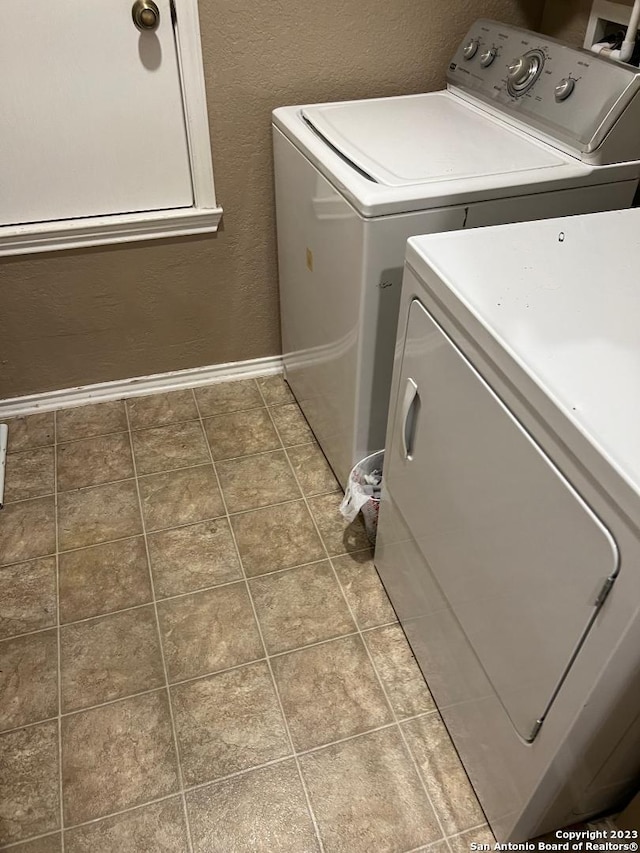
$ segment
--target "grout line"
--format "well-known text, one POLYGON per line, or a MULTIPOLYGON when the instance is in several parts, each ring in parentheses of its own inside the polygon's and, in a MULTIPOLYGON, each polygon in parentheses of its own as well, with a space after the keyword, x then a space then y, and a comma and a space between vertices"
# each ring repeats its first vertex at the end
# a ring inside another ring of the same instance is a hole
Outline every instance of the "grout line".
POLYGON ((24 730, 48 723, 58 722, 60 714, 56 713, 54 715, 40 719, 21 724, 21 725, 11 727, 0 731, 0 736, 8 735, 19 731, 24 730))
MULTIPOLYGON (((308 810, 314 829, 320 853, 324 853, 324 847, 306 783, 304 779, 282 702, 269 657, 268 652, 258 617, 254 601, 234 531, 230 519, 226 502, 214 460, 210 450, 211 460, 228 521, 234 545, 245 581, 245 586, 262 646, 264 651, 275 695, 278 703, 284 726, 305 798, 308 810)), ((258 383, 254 380, 261 398, 265 402, 263 393, 258 383)), ((194 394, 196 406, 199 410, 197 399, 194 394)), ((269 418, 273 424, 273 420, 269 412, 269 418)))
MULTIPOLYGON (((222 518, 232 518, 254 512, 269 509, 291 503, 299 502, 304 498, 294 498, 276 503, 219 515, 210 516, 196 522, 190 521, 169 527, 163 527, 147 531, 147 536, 152 536, 156 534, 171 531, 222 518)), ((61 555, 78 552, 86 549, 99 547, 128 540, 142 536, 144 534, 133 534, 78 547, 65 549, 60 551, 61 555)), ((44 554, 0 565, 0 573, 3 569, 30 562, 56 556, 56 552, 44 554)), ((361 553, 370 552, 371 549, 366 548, 353 551, 345 551, 331 555, 330 560, 361 553)), ((173 473, 191 468, 206 467, 208 463, 198 465, 180 469, 174 469, 169 472, 158 472, 161 473, 173 473)), ((309 497, 314 498, 338 493, 337 491, 318 494, 309 497)), ((137 478, 128 478, 125 482, 132 481, 137 478)), ((155 475, 143 475, 140 479, 155 475)), ((323 557, 319 560, 314 562, 319 562, 327 558, 323 557)), ((256 575, 250 577, 260 577, 263 575, 256 575)), ((299 566, 292 566, 287 568, 296 568, 299 566)), ((85 488, 99 488, 97 486, 85 488)), ((309 563, 299 565, 311 565, 309 563)), ((52 494, 46 497, 53 497, 52 494)), ((266 572, 270 574, 275 572, 266 572)))
POLYGON ((58 480, 57 463, 58 453, 57 430, 57 416, 54 411, 53 418, 54 443, 53 448, 54 480, 54 514, 55 536, 56 612, 57 658, 57 689, 58 715, 58 752, 59 774, 58 786, 60 823, 61 853, 65 852, 64 827, 63 770, 62 761, 63 757, 62 742, 62 679, 61 656, 60 605, 59 539, 58 518, 58 480))
MULTIPOLYGON (((185 786, 184 790, 185 794, 223 783, 232 779, 244 776, 257 771, 293 760, 296 756, 292 753, 263 763, 249 767, 193 785, 185 786)), ((114 817, 141 809, 180 796, 178 791, 134 805, 118 811, 102 814, 95 818, 65 827, 65 831, 101 822, 114 817)), ((332 746, 357 739, 363 736, 394 727, 395 722, 390 722, 369 730, 295 753, 300 757, 327 749, 332 746)), ((55 835, 59 830, 31 837, 10 843, 7 848, 12 847, 41 838, 55 835)), ((487 824, 483 823, 463 830, 448 836, 452 838, 477 829, 485 828, 487 824)), ((432 711, 425 714, 421 714, 405 719, 409 720, 435 713, 432 711)), ((164 687, 160 687, 148 692, 160 692, 164 687)), ((443 839, 439 839, 425 846, 432 846, 443 839)), ((422 850, 423 846, 405 852, 411 853, 415 850, 422 850)), ((7 849, 3 846, 0 850, 7 849)))
MULTIPOLYGON (((60 629, 63 630, 69 627, 139 609, 150 606, 154 603, 151 598, 146 601, 117 609, 77 619, 66 621, 60 621, 60 629)), ((226 581, 172 595, 155 597, 158 604, 175 600, 199 593, 206 592, 235 584, 244 583, 245 578, 239 577, 233 580, 226 581)), ((246 576, 249 583, 300 569, 316 566, 328 562, 326 556, 321 559, 252 576, 246 576)), ((57 627, 55 623, 44 627, 0 638, 0 647, 6 642, 53 630, 57 627)), ((399 625, 399 621, 396 619, 358 629, 364 634, 382 628, 399 625)), ((348 634, 340 634, 335 637, 296 647, 280 652, 271 653, 271 657, 294 651, 313 645, 329 641, 348 634)), ((131 538, 142 538, 137 536, 114 541, 126 541, 131 538)), ((219 520, 225 516, 220 516, 214 520, 219 520)))
POLYGON ((63 447, 72 444, 76 444, 80 442, 100 440, 101 439, 111 437, 115 435, 120 435, 127 436, 127 429, 125 428, 101 433, 75 437, 57 442, 58 446, 63 447))
POLYGON ((456 838, 463 835, 477 830, 484 829, 489 829, 489 831, 492 831, 487 821, 477 824, 454 833, 449 834, 447 837, 450 839, 456 838))
POLYGON ((58 836, 62 839, 63 832, 59 829, 54 831, 47 831, 46 833, 25 838, 7 844, 0 847, 0 851, 14 850, 22 845, 27 844, 47 838, 53 838, 58 836))
POLYGON ((322 640, 316 641, 290 649, 277 652, 269 652, 268 655, 271 658, 277 658, 297 652, 329 644, 339 640, 351 637, 358 636, 359 632, 356 627, 355 630, 333 636, 322 640))
POLYGON ((160 626, 150 554, 138 476, 134 449, 132 432, 130 427, 129 412, 125 404, 124 409, 127 422, 137 498, 147 562, 155 618, 158 643, 165 683, 164 688, 168 704, 178 779, 189 852, 193 853, 193 845, 184 791, 184 784, 179 749, 177 733, 169 686, 169 681, 160 626))
POLYGON ((4 501, 3 507, 7 507, 13 505, 25 503, 31 501, 41 500, 45 498, 55 498, 55 492, 47 492, 47 493, 18 499, 14 500, 4 501))
MULTIPOLYGON (((382 679, 375 664, 367 643, 365 641, 354 611, 347 597, 339 577, 332 562, 332 555, 330 555, 315 518, 308 503, 307 496, 303 494, 303 498, 331 566, 334 576, 357 630, 357 634, 360 638, 393 718, 394 723, 401 738, 423 791, 435 817, 442 838, 446 837, 442 822, 420 772, 415 758, 409 747, 397 715, 382 679)), ((295 469, 291 462, 283 443, 283 449, 296 482, 302 491, 295 469)), ((448 853, 453 853, 450 846, 447 841, 448 853)))
MULTIPOLYGON (((61 713, 62 718, 75 716, 79 714, 140 697, 164 690, 166 685, 159 685, 144 690, 107 700, 91 705, 68 710, 61 713)), ((253 659, 221 670, 209 671, 199 675, 169 683, 170 689, 231 672, 260 663, 266 663, 267 657, 253 659)), ((39 719, 0 731, 0 735, 6 735, 58 720, 58 714, 50 717, 39 719)), ((373 728, 361 733, 325 743, 320 746, 298 751, 298 755, 303 755, 316 750, 377 730, 373 728)), ((429 716, 437 712, 437 708, 399 719, 403 723, 429 716)), ((356 633, 333 638, 325 642, 330 642, 350 636, 355 636, 356 633)), ((291 652, 275 653, 271 658, 281 656, 291 652)), ((309 645, 291 650, 296 651, 309 648, 309 645)), ((394 724, 390 723, 378 727, 384 728, 394 724)), ((256 765, 248 769, 255 769, 262 765, 256 765)), ((217 781, 216 778, 209 781, 217 781)))
MULTIPOLYGON (((83 822, 71 825, 65 828, 68 831, 82 827, 98 823, 108 819, 133 812, 171 799, 180 797, 180 792, 172 792, 172 793, 134 805, 118 811, 107 813, 83 822)), ((22 841, 17 843, 23 843, 22 841)))

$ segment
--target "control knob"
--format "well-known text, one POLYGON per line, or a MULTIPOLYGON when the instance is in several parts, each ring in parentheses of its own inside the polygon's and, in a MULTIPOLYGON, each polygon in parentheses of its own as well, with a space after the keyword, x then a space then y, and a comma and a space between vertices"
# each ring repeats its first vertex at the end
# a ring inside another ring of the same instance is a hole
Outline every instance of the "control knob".
POLYGON ((575 87, 575 80, 569 76, 568 78, 564 78, 555 86, 554 91, 555 99, 557 102, 561 102, 567 99, 572 93, 575 87))
POLYGON ((469 60, 473 58, 477 52, 479 45, 478 39, 472 38, 467 42, 463 48, 463 55, 465 60, 469 60))
POLYGON ((527 52, 513 61, 508 67, 507 89, 512 96, 517 97, 527 92, 533 85, 538 78, 543 68, 545 60, 545 55, 541 50, 535 49, 527 52))
POLYGON ((483 51, 480 57, 480 63, 481 67, 485 68, 490 66, 493 62, 497 54, 497 51, 495 47, 483 51))
POLYGON ((526 82, 530 76, 534 71, 534 62, 531 56, 524 55, 513 61, 508 67, 508 72, 509 82, 516 87, 526 82))

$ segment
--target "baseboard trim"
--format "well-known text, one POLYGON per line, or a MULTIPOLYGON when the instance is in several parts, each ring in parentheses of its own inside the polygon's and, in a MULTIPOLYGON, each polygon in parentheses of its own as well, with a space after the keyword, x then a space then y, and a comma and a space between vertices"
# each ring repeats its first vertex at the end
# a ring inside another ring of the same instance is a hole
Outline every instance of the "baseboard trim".
POLYGON ((197 387, 202 385, 281 373, 283 368, 281 355, 202 367, 94 384, 0 400, 0 419, 107 401, 197 387))

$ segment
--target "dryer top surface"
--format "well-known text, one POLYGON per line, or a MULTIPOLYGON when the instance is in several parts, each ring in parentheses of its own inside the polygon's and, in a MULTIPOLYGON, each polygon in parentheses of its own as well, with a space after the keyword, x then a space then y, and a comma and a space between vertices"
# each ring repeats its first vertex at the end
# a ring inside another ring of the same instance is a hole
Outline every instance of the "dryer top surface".
POLYGON ((508 361, 515 362, 640 496, 640 443, 637 435, 640 419, 640 293, 637 272, 640 261, 640 209, 631 209, 410 238, 406 259, 427 288, 459 319, 470 316, 482 332, 474 334, 476 339, 508 373, 508 361))

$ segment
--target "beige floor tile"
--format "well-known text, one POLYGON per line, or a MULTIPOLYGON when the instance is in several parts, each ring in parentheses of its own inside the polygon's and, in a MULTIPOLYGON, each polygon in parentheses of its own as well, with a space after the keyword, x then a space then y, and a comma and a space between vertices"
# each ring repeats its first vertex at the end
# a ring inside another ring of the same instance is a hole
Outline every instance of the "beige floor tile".
POLYGON ((110 433, 127 431, 128 427, 123 401, 110 401, 102 403, 61 410, 56 413, 57 442, 63 442, 110 433))
POLYGON ((15 501, 52 494, 54 490, 54 451, 52 447, 42 447, 10 454, 7 456, 4 500, 8 502, 15 501))
POLYGON ((148 542, 154 580, 155 593, 158 598, 176 595, 242 578, 242 572, 228 521, 224 517, 149 535, 148 542))
POLYGON ((54 412, 43 412, 14 418, 6 421, 8 428, 8 452, 10 453, 54 444, 54 412))
POLYGON ((223 460, 273 450, 280 448, 280 441, 267 410, 263 407, 250 410, 219 415, 204 421, 205 430, 214 460, 223 460))
POLYGON ((292 754, 291 749, 267 664, 260 662, 174 687, 171 691, 185 785, 196 785, 292 754))
POLYGON ((65 835, 65 853, 185 853, 188 848, 181 797, 174 797, 158 803, 146 806, 67 831, 65 835))
POLYGON ((430 714, 402 724, 403 730, 415 758, 432 801, 447 835, 459 832, 483 823, 485 819, 473 790, 447 732, 438 714, 430 714))
POLYGON ((347 523, 340 513, 339 508, 342 498, 341 493, 316 496, 309 498, 309 505, 327 550, 331 556, 367 549, 370 545, 360 515, 351 524, 347 523))
POLYGON ((59 558, 60 622, 75 621, 146 603, 152 599, 146 551, 143 538, 136 537, 64 553, 59 558))
POLYGON ((46 557, 28 562, 0 568, 0 639, 51 626, 56 624, 56 578, 54 557, 46 557))
POLYGON ((316 853, 319 849, 300 780, 293 761, 284 761, 274 766, 255 770, 237 777, 187 793, 187 802, 195 853, 316 853))
POLYGON ((198 419, 198 414, 192 390, 179 390, 176 391, 133 398, 126 401, 130 425, 133 430, 198 419))
POLYGON ((375 567, 370 551, 361 551, 331 559, 333 563, 350 606, 361 629, 369 628, 396 621, 396 615, 386 593, 375 567))
POLYGON ((355 626, 329 563, 325 561, 311 565, 252 579, 250 586, 262 632, 268 651, 274 653, 286 651, 308 644, 333 638, 356 630, 355 626))
POLYGON ((409 717, 435 710, 435 705, 427 685, 415 659, 402 629, 399 625, 391 625, 365 632, 364 638, 391 703, 398 717, 409 717))
POLYGON ((56 716, 58 712, 57 681, 57 635, 54 629, 0 642, 0 731, 18 727, 56 716))
POLYGON ((272 417, 282 441, 285 446, 307 443, 313 440, 313 434, 307 422, 297 404, 293 403, 274 407, 270 410, 272 417))
MULTIPOLYGON (((474 844, 474 850, 491 849, 496 840, 488 825, 480 828, 474 829, 449 838, 449 844, 453 853, 470 853, 472 844, 474 844), (479 845, 489 845, 488 848, 484 848, 479 845)), ((554 836, 553 841, 557 843, 557 839, 554 836)))
POLYGON ((72 825, 140 804, 176 791, 178 787, 178 778, 168 702, 165 691, 153 692, 62 718, 62 760, 65 824, 72 825))
POLYGON ((155 613, 152 605, 62 627, 60 635, 61 649, 61 688, 63 713, 116 699, 160 686, 165 682, 156 626, 155 613))
POLYGON ((195 394, 201 415, 205 417, 222 413, 249 409, 262 406, 263 401, 254 379, 214 384, 210 386, 195 388, 195 394))
POLYGON ((370 853, 376 851, 387 853, 399 853, 439 839, 440 834, 435 817, 408 757, 396 727, 373 733, 302 756, 300 760, 302 772, 307 784, 326 853, 370 853))
POLYGON ((261 391, 267 406, 273 406, 294 401, 294 397, 287 383, 282 375, 279 374, 271 376, 259 377, 256 380, 261 391))
POLYGON ((73 441, 77 438, 89 438, 95 435, 105 435, 110 432, 126 432, 128 427, 123 400, 113 400, 106 403, 95 403, 89 406, 78 406, 72 409, 62 409, 56 413, 56 435, 58 441, 73 441))
POLYGON ((11 853, 61 853, 61 833, 54 834, 45 836, 37 839, 10 847, 11 853))
POLYGON ((140 475, 156 473, 203 464, 211 460, 201 425, 199 421, 190 422, 136 431, 132 433, 132 438, 137 470, 140 475))
POLYGON ((58 525, 59 549, 65 550, 83 547, 139 534, 142 530, 137 492, 134 480, 91 487, 70 492, 61 493, 58 497, 58 525))
POLYGON ((10 843, 58 829, 60 824, 58 744, 58 721, 53 721, 0 735, 0 837, 0 844, 10 843))
POLYGON ((392 715, 376 677, 361 639, 357 636, 343 638, 274 658, 272 664, 284 710, 295 746, 299 750, 304 750, 360 733, 392 721, 392 715))
POLYGON ((6 504, 0 514, 0 565, 21 562, 52 554, 55 550, 55 518, 54 497, 50 496, 28 500, 12 504, 6 504))
POLYGON ((319 560, 326 556, 323 546, 304 502, 300 500, 240 514, 232 517, 231 521, 246 574, 252 576, 319 560))
POLYGON ((183 470, 142 477, 139 482, 144 517, 147 531, 151 531, 200 521, 224 515, 224 507, 213 468, 211 464, 183 470))
POLYGON ((186 679, 228 668, 263 657, 263 650, 245 584, 238 583, 158 603, 158 611, 165 658, 170 680, 175 681, 186 679))
POLYGON ((75 489, 131 478, 134 474, 129 435, 128 433, 116 433, 103 436, 99 436, 59 445, 57 449, 57 486, 60 491, 75 489))
POLYGON ((303 445, 289 448, 287 452, 299 483, 304 494, 308 496, 342 491, 328 463, 319 447, 314 443, 303 445))
POLYGON ((218 474, 229 512, 234 513, 295 499, 301 495, 284 451, 276 451, 217 463, 218 474))

